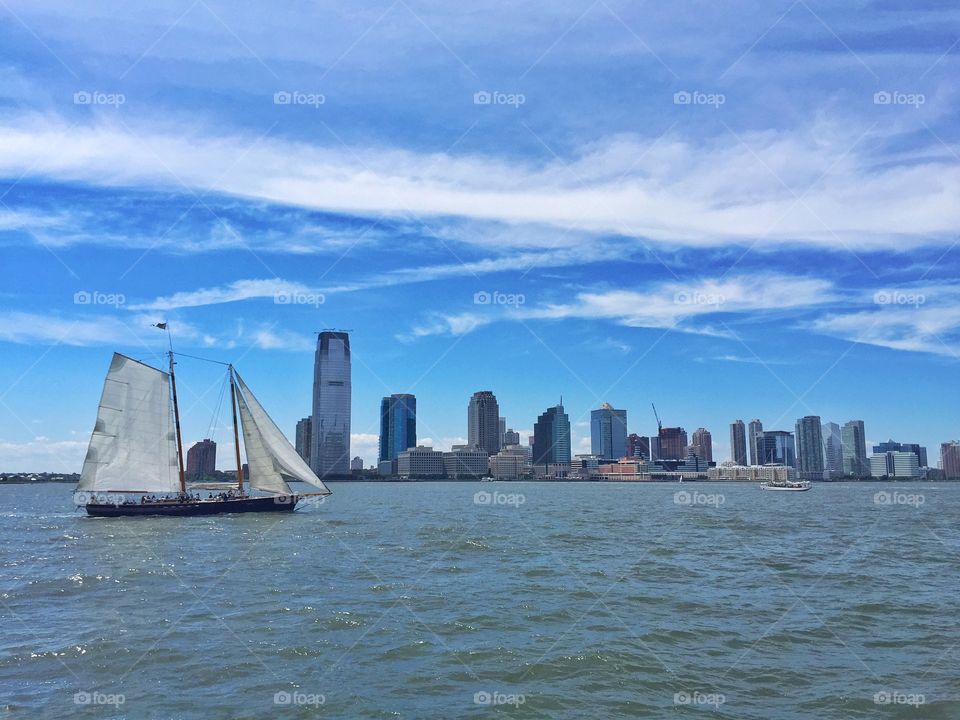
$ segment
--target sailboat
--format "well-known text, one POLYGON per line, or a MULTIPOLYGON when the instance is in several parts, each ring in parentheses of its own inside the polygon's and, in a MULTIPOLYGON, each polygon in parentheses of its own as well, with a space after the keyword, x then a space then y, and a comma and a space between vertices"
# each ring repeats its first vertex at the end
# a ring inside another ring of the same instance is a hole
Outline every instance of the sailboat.
POLYGON ((174 364, 174 351, 169 351, 169 371, 163 371, 115 352, 103 386, 95 425, 74 497, 78 505, 84 506, 88 515, 105 517, 153 515, 188 516, 230 513, 293 511, 302 498, 329 495, 330 491, 293 448, 232 366, 228 365, 236 458, 236 487, 204 497, 186 487, 174 364), (246 452, 249 475, 246 485, 240 453, 238 414, 246 452), (316 486, 317 492, 295 493, 287 483, 288 479, 316 486))

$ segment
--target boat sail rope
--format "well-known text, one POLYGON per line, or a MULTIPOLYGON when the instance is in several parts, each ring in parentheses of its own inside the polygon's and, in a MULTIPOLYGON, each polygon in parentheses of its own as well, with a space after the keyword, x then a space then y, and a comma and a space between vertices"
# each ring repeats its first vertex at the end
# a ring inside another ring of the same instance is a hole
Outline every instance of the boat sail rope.
MULTIPOLYGON (((301 458, 232 366, 227 367, 242 430, 249 469, 249 486, 268 497, 247 495, 244 491, 239 449, 237 453, 237 491, 204 500, 187 496, 182 471, 182 457, 171 349, 169 373, 115 352, 104 383, 96 420, 75 498, 92 515, 134 515, 151 514, 184 515, 292 510, 300 498, 310 495, 329 495, 330 491, 301 458), (290 479, 315 486, 318 492, 296 494, 287 483, 290 479), (151 497, 154 501, 137 503, 131 494, 151 497)), ((236 412, 234 430, 237 438, 236 412)))

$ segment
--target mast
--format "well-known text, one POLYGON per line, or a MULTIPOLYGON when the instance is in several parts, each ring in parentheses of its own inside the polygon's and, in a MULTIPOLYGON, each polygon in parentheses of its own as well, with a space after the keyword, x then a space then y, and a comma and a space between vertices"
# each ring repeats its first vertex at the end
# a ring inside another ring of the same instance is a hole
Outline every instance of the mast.
POLYGON ((186 493, 184 465, 182 446, 181 431, 178 404, 175 378, 174 367, 174 354, 171 348, 169 352, 170 377, 173 396, 173 404, 177 446, 177 454, 179 470, 179 476, 180 492, 186 493))
POLYGON ((243 494, 243 472, 240 454, 239 443, 239 436, 237 416, 237 409, 236 388, 234 378, 233 367, 231 364, 228 371, 230 379, 231 395, 231 403, 233 422, 233 429, 234 433, 238 489, 241 495, 243 494))

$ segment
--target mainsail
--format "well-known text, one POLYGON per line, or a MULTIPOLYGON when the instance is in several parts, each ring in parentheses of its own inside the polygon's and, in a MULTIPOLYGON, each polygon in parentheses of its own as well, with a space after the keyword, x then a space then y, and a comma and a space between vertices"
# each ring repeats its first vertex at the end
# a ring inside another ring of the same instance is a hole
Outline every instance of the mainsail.
POLYGON ((249 472, 249 482, 251 487, 268 492, 286 495, 294 494, 285 480, 298 480, 315 486, 327 495, 330 491, 303 460, 266 412, 238 374, 234 373, 240 391, 237 396, 249 472))
POLYGON ((95 424, 77 489, 81 491, 131 491, 157 493, 176 492, 179 488, 176 443, 171 416, 170 379, 168 374, 115 352, 104 385, 95 424))

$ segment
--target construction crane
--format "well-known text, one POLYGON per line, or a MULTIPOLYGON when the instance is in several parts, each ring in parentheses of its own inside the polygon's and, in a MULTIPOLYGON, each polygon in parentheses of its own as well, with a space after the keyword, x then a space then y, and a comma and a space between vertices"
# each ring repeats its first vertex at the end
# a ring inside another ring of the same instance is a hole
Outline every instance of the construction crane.
POLYGON ((658 430, 658 436, 659 438, 662 428, 662 423, 659 417, 656 409, 655 404, 651 403, 655 417, 657 422, 658 430))

